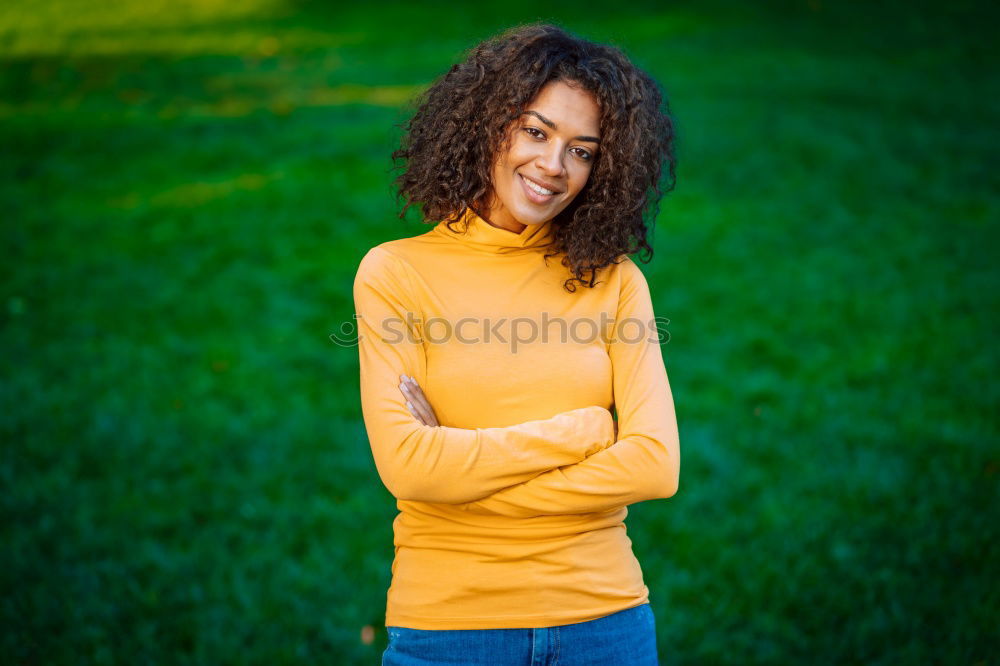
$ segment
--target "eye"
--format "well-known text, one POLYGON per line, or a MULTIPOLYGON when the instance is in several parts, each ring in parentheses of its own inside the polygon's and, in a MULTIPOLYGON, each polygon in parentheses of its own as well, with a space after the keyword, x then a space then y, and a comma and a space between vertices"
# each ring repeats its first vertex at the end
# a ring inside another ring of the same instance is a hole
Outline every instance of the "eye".
POLYGON ((581 147, 576 147, 571 150, 575 151, 578 157, 585 161, 592 161, 593 156, 591 152, 581 147))
POLYGON ((534 127, 524 127, 524 131, 534 138, 543 138, 545 137, 544 133, 540 130, 534 127))

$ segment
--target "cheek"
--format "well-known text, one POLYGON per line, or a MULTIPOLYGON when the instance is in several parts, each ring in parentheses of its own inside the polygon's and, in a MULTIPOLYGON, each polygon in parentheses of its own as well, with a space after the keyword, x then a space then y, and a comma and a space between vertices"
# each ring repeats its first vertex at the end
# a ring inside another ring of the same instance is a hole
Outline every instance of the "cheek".
POLYGON ((517 168, 532 160, 535 152, 530 143, 519 137, 513 141, 513 142, 506 156, 506 166, 513 168, 517 168))
POLYGON ((590 166, 582 166, 577 169, 573 170, 570 174, 569 190, 575 195, 585 187, 589 179, 592 170, 590 166))
POLYGON ((511 173, 508 162, 509 155, 505 155, 494 166, 491 173, 491 182, 494 189, 497 193, 504 194, 510 189, 509 179, 511 173))

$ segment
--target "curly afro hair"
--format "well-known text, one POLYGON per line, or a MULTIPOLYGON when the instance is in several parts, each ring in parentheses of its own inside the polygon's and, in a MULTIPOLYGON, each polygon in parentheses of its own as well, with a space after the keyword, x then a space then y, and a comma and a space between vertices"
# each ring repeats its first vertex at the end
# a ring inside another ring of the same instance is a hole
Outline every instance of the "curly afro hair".
POLYGON ((472 48, 464 62, 455 65, 416 99, 417 111, 404 125, 401 146, 391 154, 401 171, 396 179, 398 198, 406 201, 399 215, 403 218, 410 206, 417 205, 425 222, 456 224, 467 207, 484 218, 492 196, 491 169, 495 156, 509 147, 509 128, 549 81, 563 80, 593 93, 600 107, 601 145, 584 188, 554 220, 553 249, 545 258, 564 253, 562 261, 572 275, 564 284, 566 291, 575 292, 575 281, 593 288, 599 270, 623 259, 622 255, 645 251, 647 263, 654 253, 647 237, 659 211, 659 199, 675 186, 674 122, 656 81, 637 67, 617 48, 580 39, 552 24, 519 25, 472 48))

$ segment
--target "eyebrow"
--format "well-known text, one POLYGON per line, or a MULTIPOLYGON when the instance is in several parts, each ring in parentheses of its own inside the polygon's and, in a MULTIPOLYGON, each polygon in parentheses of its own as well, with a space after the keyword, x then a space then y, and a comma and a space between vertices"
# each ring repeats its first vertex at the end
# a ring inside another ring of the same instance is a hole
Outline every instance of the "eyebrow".
MULTIPOLYGON (((538 118, 543 123, 552 129, 557 130, 556 124, 536 111, 532 110, 527 110, 521 115, 532 115, 538 118)), ((577 136, 575 140, 600 144, 600 138, 589 136, 577 136)))

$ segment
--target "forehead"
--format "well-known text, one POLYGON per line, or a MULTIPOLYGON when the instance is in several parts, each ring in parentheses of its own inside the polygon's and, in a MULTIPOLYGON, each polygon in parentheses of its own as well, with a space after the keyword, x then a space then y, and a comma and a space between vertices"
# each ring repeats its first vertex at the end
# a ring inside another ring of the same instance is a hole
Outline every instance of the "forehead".
POLYGON ((562 81, 554 81, 546 84, 531 103, 525 109, 537 111, 556 124, 560 131, 576 134, 598 135, 600 123, 600 108, 594 95, 580 86, 568 84, 562 81))

